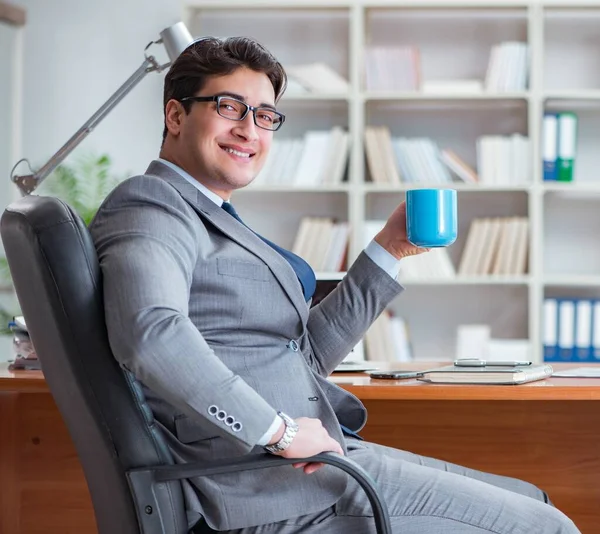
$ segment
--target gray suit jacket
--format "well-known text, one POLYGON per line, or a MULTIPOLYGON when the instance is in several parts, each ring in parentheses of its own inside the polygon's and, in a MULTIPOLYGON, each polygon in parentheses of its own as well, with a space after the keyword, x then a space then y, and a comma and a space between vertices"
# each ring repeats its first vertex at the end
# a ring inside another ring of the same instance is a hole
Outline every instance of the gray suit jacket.
MULTIPOLYGON (((358 431, 366 422, 366 412, 360 400, 325 379, 361 338, 370 324, 403 288, 362 252, 339 286, 318 305, 309 310, 298 281, 288 262, 245 227, 164 164, 154 161, 143 176, 134 177, 119 185, 104 202, 90 227, 102 267, 108 335, 115 357, 141 381, 153 412, 178 462, 208 461, 263 451, 255 444, 268 429, 280 409, 291 416, 319 418, 332 436, 345 446, 339 423, 358 431)), ((309 476, 291 466, 187 481, 184 485, 188 508, 195 519, 200 512, 215 529, 231 529, 278 521, 322 510, 334 504, 345 490, 346 475, 328 466, 309 476)))

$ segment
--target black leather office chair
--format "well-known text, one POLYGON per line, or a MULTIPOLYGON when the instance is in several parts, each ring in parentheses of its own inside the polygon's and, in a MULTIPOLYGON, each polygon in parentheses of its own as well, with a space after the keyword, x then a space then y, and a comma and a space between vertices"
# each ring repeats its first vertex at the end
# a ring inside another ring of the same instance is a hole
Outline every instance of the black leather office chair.
MULTIPOLYGON (((204 465, 197 464, 175 465, 136 380, 119 366, 110 351, 104 319, 101 272, 91 236, 81 218, 65 203, 52 197, 29 196, 12 203, 1 217, 1 234, 17 295, 47 382, 76 447, 86 478, 95 512, 99 534, 187 534, 188 528, 180 479, 288 464, 293 461, 266 454, 204 465)), ((388 513, 369 476, 355 463, 338 455, 325 453, 310 459, 338 466, 355 478, 365 490, 373 507, 378 533, 391 534, 388 513)), ((205 526, 194 528, 194 532, 214 532, 205 526)))

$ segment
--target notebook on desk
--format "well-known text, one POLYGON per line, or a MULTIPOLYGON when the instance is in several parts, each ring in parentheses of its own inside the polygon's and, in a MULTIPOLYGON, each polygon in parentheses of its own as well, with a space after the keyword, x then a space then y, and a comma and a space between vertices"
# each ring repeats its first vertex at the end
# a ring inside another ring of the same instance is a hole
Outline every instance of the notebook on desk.
POLYGON ((424 371, 422 376, 416 379, 432 383, 439 383, 510 385, 526 383, 547 378, 552 376, 553 370, 551 366, 546 364, 538 364, 525 367, 521 366, 515 367, 462 367, 452 366, 442 367, 424 371))

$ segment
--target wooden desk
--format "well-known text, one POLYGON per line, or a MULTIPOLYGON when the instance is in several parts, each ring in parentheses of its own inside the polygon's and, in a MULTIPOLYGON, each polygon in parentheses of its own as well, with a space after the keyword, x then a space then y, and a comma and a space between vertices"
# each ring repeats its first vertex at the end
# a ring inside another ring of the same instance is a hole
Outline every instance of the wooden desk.
MULTIPOLYGON (((393 381, 372 381, 365 375, 335 374, 332 380, 361 398, 369 410, 369 421, 362 434, 370 440, 487 471, 521 478, 532 482, 546 490, 556 505, 573 519, 584 534, 600 533, 600 445, 600 379, 572 379, 556 378, 520 386, 449 386, 425 384, 413 380, 393 381)), ((73 445, 40 372, 9 372, 0 364, 0 534, 92 534, 96 532, 94 516, 85 480, 73 445)), ((570 367, 556 364, 555 369, 570 367)))
MULTIPOLYGON (((535 484, 547 492, 555 505, 571 517, 583 534, 600 534, 600 379, 566 378, 553 377, 546 380, 515 386, 451 385, 428 384, 414 380, 372 380, 364 374, 356 375, 335 373, 331 380, 358 396, 365 404, 369 413, 368 423, 361 434, 368 440, 489 472, 520 478, 535 484)), ((401 364, 401 368, 424 369, 422 364, 401 364)), ((555 371, 582 365, 555 364, 555 371)))

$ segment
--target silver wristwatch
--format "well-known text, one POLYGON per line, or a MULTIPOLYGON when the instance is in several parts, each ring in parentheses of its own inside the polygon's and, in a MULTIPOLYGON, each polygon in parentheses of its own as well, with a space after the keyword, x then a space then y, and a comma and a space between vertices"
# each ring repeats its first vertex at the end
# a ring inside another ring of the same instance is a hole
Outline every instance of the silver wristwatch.
POLYGON ((297 423, 292 418, 281 412, 277 412, 277 415, 284 421, 285 429, 282 438, 278 442, 264 447, 270 454, 277 454, 287 449, 291 444, 299 428, 297 423))

